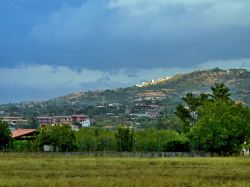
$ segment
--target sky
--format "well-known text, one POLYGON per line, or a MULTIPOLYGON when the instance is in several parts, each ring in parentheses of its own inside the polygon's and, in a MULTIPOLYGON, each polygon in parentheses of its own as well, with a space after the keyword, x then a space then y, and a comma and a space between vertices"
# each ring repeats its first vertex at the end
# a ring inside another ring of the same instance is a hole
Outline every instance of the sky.
POLYGON ((109 89, 131 86, 146 80, 156 79, 181 73, 218 67, 226 69, 233 68, 243 68, 250 69, 250 0, 244 0, 34 0, 0 0, 0 103, 9 103, 33 100, 42 100, 64 95, 71 92, 92 90, 109 89))

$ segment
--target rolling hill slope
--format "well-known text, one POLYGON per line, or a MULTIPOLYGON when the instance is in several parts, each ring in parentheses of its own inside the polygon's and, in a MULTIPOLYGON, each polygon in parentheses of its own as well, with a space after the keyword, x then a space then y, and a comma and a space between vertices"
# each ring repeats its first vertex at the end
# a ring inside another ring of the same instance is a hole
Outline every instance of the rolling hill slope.
POLYGON ((245 69, 238 69, 224 70, 216 68, 211 70, 197 71, 185 74, 178 74, 170 78, 163 81, 151 83, 141 87, 134 86, 125 88, 121 88, 113 90, 95 91, 73 93, 68 95, 46 101, 36 102, 24 102, 16 104, 0 105, 0 111, 3 111, 5 115, 28 116, 35 115, 67 115, 75 113, 88 113, 91 107, 104 106, 113 104, 120 105, 125 109, 137 102, 149 102, 149 100, 153 100, 153 102, 164 106, 166 110, 172 111, 186 93, 191 92, 197 94, 204 92, 210 92, 210 86, 217 82, 226 84, 230 89, 233 99, 243 101, 245 105, 250 106, 250 72, 245 69))

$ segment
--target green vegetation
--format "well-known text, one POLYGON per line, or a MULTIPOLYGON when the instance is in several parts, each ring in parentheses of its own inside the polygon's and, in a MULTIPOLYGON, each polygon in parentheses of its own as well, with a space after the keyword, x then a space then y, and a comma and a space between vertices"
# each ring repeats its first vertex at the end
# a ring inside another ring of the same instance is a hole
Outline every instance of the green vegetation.
MULTIPOLYGON (((120 106, 111 110, 118 117, 105 119, 106 123, 97 123, 95 127, 81 129, 74 133, 68 125, 47 126, 40 129, 35 141, 14 141, 10 145, 11 139, 7 124, 0 120, 0 149, 10 148, 12 145, 12 150, 22 152, 41 151, 44 145, 53 145, 55 151, 95 152, 104 151, 115 155, 113 152, 203 152, 221 156, 239 155, 242 148, 250 149, 250 109, 239 102, 235 102, 231 97, 231 93, 228 87, 223 84, 216 83, 211 88, 211 93, 188 93, 182 99, 182 103, 177 105, 175 113, 170 118, 167 111, 162 110, 157 120, 148 121, 145 117, 136 122, 147 123, 146 128, 135 128, 134 124, 129 122, 129 114, 123 114, 124 122, 119 116, 119 112, 125 112, 120 106), (100 128, 104 127, 109 128, 105 124, 112 123, 111 130, 100 128), (120 123, 129 125, 116 125, 120 123)), ((250 186, 249 170, 250 158, 239 157, 203 158, 127 158, 118 158, 73 156, 74 153, 65 153, 69 156, 58 154, 31 153, 27 154, 0 153, 0 186, 108 186, 139 186, 210 186, 250 186)), ((90 107, 94 114, 97 110, 103 116, 109 106, 105 106, 100 108, 90 107)), ((35 119, 31 117, 31 123, 35 124, 35 119)), ((113 91, 106 91, 105 94, 113 93, 113 91)), ((179 76, 172 81, 179 81, 179 76)), ((221 70, 214 70, 213 73, 217 73, 221 70)), ((115 153, 123 155, 128 153, 115 153)), ((132 153, 137 156, 140 154, 132 153)))
POLYGON ((192 93, 188 93, 182 100, 186 102, 186 106, 182 105, 178 105, 176 109, 176 114, 183 122, 184 127, 184 131, 190 139, 194 146, 195 145, 197 150, 200 150, 221 155, 231 155, 235 153, 239 153, 241 149, 244 142, 248 142, 250 137, 250 110, 239 103, 235 103, 230 97, 229 89, 223 84, 216 84, 211 87, 212 91, 212 94, 205 94, 203 93, 197 96, 193 95, 192 93))
POLYGON ((7 123, 0 120, 0 150, 7 149, 9 148, 11 141, 11 132, 8 127, 8 124, 7 123))
POLYGON ((103 151, 112 151, 114 152, 119 151, 123 151, 148 152, 153 151, 151 152, 163 151, 184 152, 190 150, 190 142, 184 134, 179 134, 178 132, 166 130, 147 129, 143 130, 133 130, 124 125, 119 127, 116 131, 97 128, 87 129, 82 129, 76 133, 76 137, 77 141, 78 151, 88 152, 103 151))
MULTIPOLYGON (((134 103, 135 100, 140 99, 140 95, 149 92, 162 92, 166 94, 165 98, 162 100, 155 100, 154 102, 161 105, 166 115, 171 115, 175 110, 176 105, 181 103, 181 97, 184 97, 187 92, 191 92, 196 94, 205 93, 211 93, 209 87, 213 85, 217 82, 223 82, 231 91, 231 95, 232 99, 241 101, 250 107, 250 72, 243 69, 224 70, 216 68, 211 70, 203 71, 197 71, 186 74, 179 74, 161 83, 149 86, 140 88, 133 86, 134 87, 123 88, 112 90, 94 91, 74 93, 46 101, 36 102, 27 102, 16 104, 10 104, 0 105, 0 111, 4 111, 6 115, 13 116, 11 115, 21 116, 30 119, 35 116, 71 115, 77 113, 83 113, 91 117, 95 117, 100 115, 106 115, 106 120, 110 117, 105 114, 108 113, 113 113, 117 116, 121 116, 121 121, 125 121, 123 116, 125 109, 129 109, 134 103), (112 103, 119 103, 120 107, 108 107, 112 103), (99 108, 96 106, 104 106, 104 108, 99 108)), ((144 126, 147 126, 146 122, 144 126)))
POLYGON ((56 125, 52 126, 48 125, 43 128, 42 127, 39 131, 38 137, 37 135, 35 144, 42 148, 43 145, 51 145, 53 146, 60 151, 71 151, 75 148, 76 140, 75 134, 72 130, 70 126, 66 125, 56 125))
POLYGON ((117 142, 117 150, 120 151, 132 151, 134 146, 134 131, 127 126, 121 125, 119 127, 118 125, 117 131, 115 135, 117 142))
POLYGON ((11 148, 10 150, 14 152, 35 152, 33 151, 37 150, 36 144, 34 144, 34 142, 27 140, 16 140, 12 142, 11 148))
MULTIPOLYGON (((163 109, 157 119, 149 120, 145 118, 136 119, 127 113, 123 114, 124 121, 120 118, 118 111, 124 111, 118 103, 102 106, 96 108, 90 107, 102 113, 108 112, 107 107, 111 107, 113 116, 108 118, 105 122, 113 124, 95 123, 96 127, 87 128, 75 133, 66 125, 46 126, 45 128, 41 128, 35 142, 23 143, 13 142, 13 150, 19 151, 23 146, 23 150, 32 151, 42 150, 43 145, 49 145, 54 147, 58 151, 81 151, 85 152, 106 151, 130 152, 134 151, 143 152, 197 152, 195 151, 207 152, 213 155, 238 155, 243 148, 248 148, 250 144, 250 109, 240 102, 234 101, 231 97, 231 91, 224 83, 216 83, 210 87, 211 91, 207 93, 187 93, 182 99, 182 103, 177 105, 175 113, 170 117, 163 109), (118 125, 119 122, 127 125, 118 125), (139 126, 144 123, 148 125, 139 126), (129 121, 130 117, 134 122, 129 121), (102 130, 100 127, 107 128, 102 130)), ((149 106, 141 104, 134 110, 143 111, 149 106)), ((214 69, 213 74, 228 75, 228 72, 223 72, 214 69)), ((9 138, 1 142, 1 148, 8 146, 9 138)), ((188 75, 192 77, 198 74, 205 75, 201 72, 188 75)), ((105 91, 106 94, 113 92, 114 91, 105 91)), ((175 77, 174 81, 179 80, 179 77, 175 77)), ((9 134, 2 129, 2 133, 9 134)), ((32 122, 36 123, 34 116, 32 122)), ((149 110, 155 111, 154 107, 149 110)), ((147 102, 153 104, 152 100, 147 102)), ((159 106, 155 105, 158 111, 159 106)), ((102 118, 104 114, 98 116, 102 118)), ((2 127, 4 128, 3 122, 2 127)))
POLYGON ((116 150, 117 144, 116 145, 115 135, 114 131, 97 128, 92 129, 90 128, 85 128, 87 129, 82 129, 76 133, 76 137, 78 149, 80 151, 90 152, 101 151, 112 151, 116 150))
POLYGON ((134 150, 144 152, 183 152, 190 151, 190 143, 189 141, 184 134, 180 134, 177 132, 169 130, 165 130, 145 129, 147 130, 139 131, 135 132, 135 141, 134 150))
POLYGON ((82 129, 78 132, 74 133, 69 126, 65 125, 46 126, 45 128, 41 128, 34 144, 21 144, 13 143, 13 149, 19 151, 21 146, 25 150, 41 150, 43 145, 51 145, 58 151, 76 151, 91 152, 100 151, 129 152, 133 151, 138 152, 183 152, 198 151, 207 152, 213 155, 228 155, 239 154, 243 147, 247 148, 250 143, 250 109, 237 102, 234 102, 230 97, 229 89, 223 84, 216 84, 211 87, 212 94, 203 93, 196 95, 189 93, 183 98, 184 104, 177 105, 176 110, 176 116, 166 120, 164 113, 156 124, 156 128, 138 129, 128 125, 118 125, 115 130, 107 130, 99 128, 92 128, 82 129))
POLYGON ((228 102, 221 101, 217 101, 205 103, 203 107, 199 111, 201 116, 199 120, 191 130, 190 133, 191 138, 194 142, 197 141, 199 142, 199 149, 212 153, 216 153, 220 155, 231 155, 234 153, 239 153, 241 149, 244 142, 248 142, 250 135, 250 110, 240 105, 233 104, 228 102))
POLYGON ((0 186, 10 187, 24 187, 28 186, 45 187, 52 187, 56 186, 65 187, 71 186, 106 187, 114 186, 125 187, 135 186, 133 187, 152 186, 156 187, 171 186, 190 186, 205 187, 209 186, 232 187, 245 187, 250 186, 250 172, 249 168, 250 162, 249 158, 171 158, 160 158, 156 159, 140 158, 117 158, 95 157, 71 156, 67 156, 52 154, 0 154, 0 186))
POLYGON ((230 100, 230 96, 231 94, 229 93, 230 89, 226 87, 223 83, 219 84, 220 83, 215 83, 215 85, 213 86, 211 86, 212 94, 213 95, 211 95, 214 100, 221 100, 228 101, 230 100))

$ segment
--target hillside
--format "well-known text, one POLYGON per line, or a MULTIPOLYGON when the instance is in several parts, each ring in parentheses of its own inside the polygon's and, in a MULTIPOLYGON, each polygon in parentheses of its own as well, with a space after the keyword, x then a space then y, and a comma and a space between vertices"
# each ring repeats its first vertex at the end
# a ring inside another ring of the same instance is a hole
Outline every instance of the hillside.
POLYGON ((188 92, 192 92, 196 94, 203 92, 210 92, 210 86, 217 82, 221 82, 226 84, 230 88, 233 99, 243 101, 246 105, 250 105, 250 72, 244 69, 238 69, 224 70, 216 68, 211 70, 197 71, 185 74, 178 74, 170 78, 164 79, 153 84, 146 84, 146 86, 137 87, 137 86, 116 89, 114 90, 94 91, 73 93, 68 95, 46 101, 36 102, 25 102, 17 104, 13 104, 1 105, 0 108, 2 115, 30 116, 45 115, 67 115, 75 113, 85 113, 91 115, 91 114, 95 115, 97 111, 102 111, 102 113, 117 112, 118 109, 121 113, 132 106, 136 103, 140 102, 157 104, 163 106, 165 110, 169 112, 174 110, 175 106, 180 102, 182 97, 188 92), (117 111, 111 107, 116 106, 117 111), (109 106, 104 110, 104 106, 109 106))

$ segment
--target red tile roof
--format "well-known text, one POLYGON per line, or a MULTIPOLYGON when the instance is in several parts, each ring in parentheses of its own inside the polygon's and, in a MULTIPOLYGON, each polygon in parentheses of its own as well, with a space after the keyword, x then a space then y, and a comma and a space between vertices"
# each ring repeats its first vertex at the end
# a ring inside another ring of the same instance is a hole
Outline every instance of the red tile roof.
POLYGON ((18 130, 12 131, 12 138, 15 138, 30 134, 36 131, 36 129, 16 129, 18 130))

